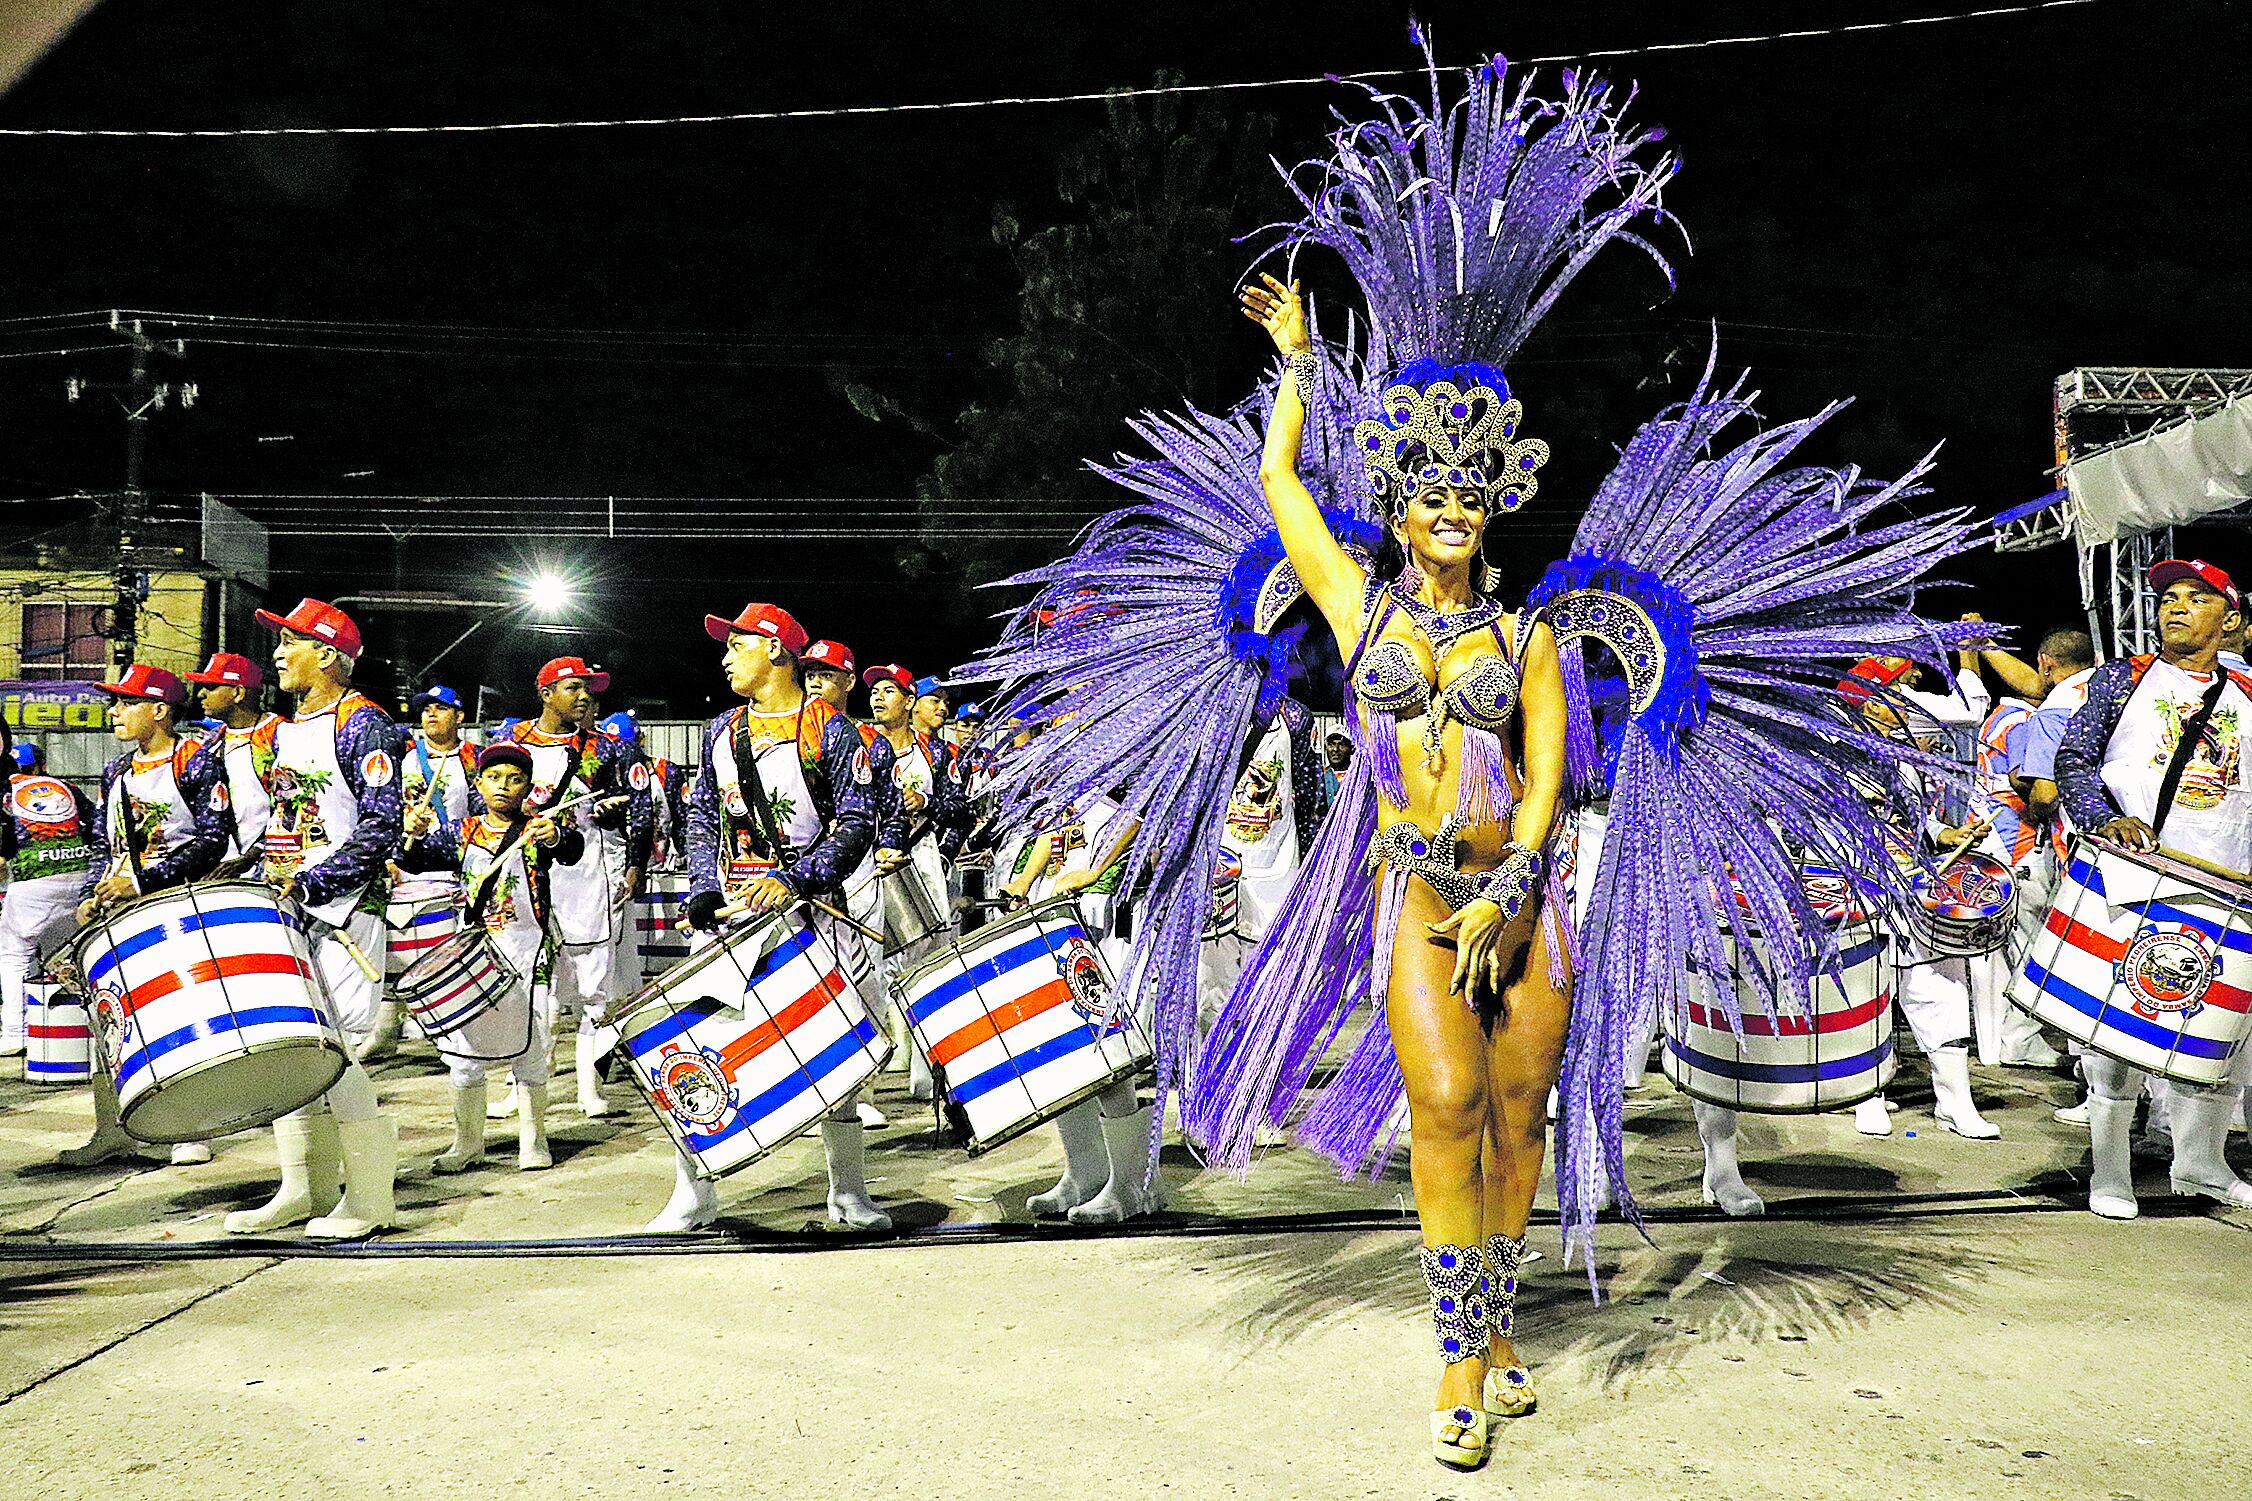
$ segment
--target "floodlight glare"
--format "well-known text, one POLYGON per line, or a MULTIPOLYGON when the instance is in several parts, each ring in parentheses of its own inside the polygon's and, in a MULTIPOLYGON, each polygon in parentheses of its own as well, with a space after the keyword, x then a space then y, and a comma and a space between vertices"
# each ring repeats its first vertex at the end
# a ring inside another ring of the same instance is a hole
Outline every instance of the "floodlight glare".
POLYGON ((575 592, 570 581, 557 573, 544 571, 526 580, 522 587, 525 601, 535 613, 551 616, 563 613, 571 604, 575 592))

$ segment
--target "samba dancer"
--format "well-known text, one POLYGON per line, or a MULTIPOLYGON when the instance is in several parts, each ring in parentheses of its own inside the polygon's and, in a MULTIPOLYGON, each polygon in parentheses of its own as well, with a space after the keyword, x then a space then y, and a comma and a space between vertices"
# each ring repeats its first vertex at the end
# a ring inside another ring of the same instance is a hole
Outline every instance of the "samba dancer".
POLYGON ((0 1058, 21 1055, 27 1050, 28 982, 44 954, 51 952, 73 930, 85 875, 97 864, 97 818, 92 803, 75 786, 45 774, 35 746, 16 746, 4 720, 0 720, 0 770, 5 772, 4 798, 0 798, 0 854, 8 873, 4 900, 0 900, 0 1058))
MULTIPOLYGON (((75 917, 81 926, 109 907, 209 876, 226 856, 234 835, 224 771, 199 741, 174 734, 189 695, 180 677, 168 671, 135 662, 114 682, 97 685, 111 698, 112 734, 132 747, 106 765, 93 834, 94 856, 83 868, 75 917)), ((94 1069, 95 1135, 85 1145, 59 1154, 65 1166, 90 1166, 136 1150, 138 1144, 120 1126, 117 1087, 106 1066, 94 1069)), ((183 1142, 172 1147, 171 1160, 179 1165, 208 1162, 213 1154, 205 1142, 183 1142)))
MULTIPOLYGON (((277 686, 295 700, 294 714, 275 728, 268 786, 272 807, 265 838, 264 877, 302 909, 319 977, 349 1049, 363 1043, 375 1027, 387 934, 383 922, 389 863, 403 828, 397 761, 402 738, 389 714, 349 686, 364 643, 355 621, 333 605, 308 597, 285 616, 261 610, 256 618, 279 634, 272 658, 277 686)), ((360 1063, 352 1060, 323 1098, 273 1122, 281 1184, 265 1206, 227 1215, 224 1228, 231 1234, 259 1234, 304 1221, 311 1239, 358 1239, 395 1224, 396 1121, 379 1112, 375 1088, 360 1063), (341 1167, 343 1200, 335 1195, 341 1167)))
POLYGON ((534 1001, 533 985, 551 947, 553 910, 549 872, 578 862, 586 850, 580 830, 560 825, 551 814, 525 812, 534 773, 532 756, 524 747, 503 741, 478 753, 478 809, 453 822, 442 821, 429 801, 410 803, 405 811, 408 867, 452 870, 465 880, 465 919, 486 931, 512 969, 514 980, 481 1024, 495 1035, 514 1036, 520 1026, 527 1041, 521 1051, 508 1058, 479 1057, 450 1035, 433 1039, 448 1064, 453 1097, 454 1140, 431 1164, 435 1174, 461 1173, 477 1165, 485 1148, 487 1068, 496 1063, 509 1069, 517 1092, 518 1168, 527 1172, 553 1166, 544 1120, 553 1041, 548 1016, 534 1001))
MULTIPOLYGON (((687 921, 702 934, 716 933, 726 913, 766 917, 814 896, 835 902, 873 840, 878 802, 869 753, 852 722, 829 702, 807 694, 799 669, 810 639, 792 615, 775 605, 752 603, 733 618, 706 616, 707 634, 725 644, 721 664, 731 691, 748 702, 714 717, 703 734, 701 765, 688 800, 686 823, 691 890, 683 905, 687 921)), ((853 1098, 840 1103, 821 1124, 831 1220, 864 1230, 889 1230, 891 1220, 869 1197, 865 1175, 865 1137, 853 1098)), ((717 1191, 680 1155, 672 1198, 646 1229, 654 1234, 708 1226, 717 1215, 717 1191)), ((810 920, 842 955, 860 936, 816 911, 810 920)))
POLYGON ((236 653, 214 652, 200 672, 186 674, 185 682, 199 686, 202 712, 223 728, 205 742, 208 749, 221 760, 227 780, 234 830, 229 855, 253 867, 261 856, 270 806, 265 784, 273 753, 273 736, 282 716, 263 707, 264 671, 254 660, 236 653))
POLYGON ((651 803, 647 766, 637 751, 592 723, 595 696, 608 691, 610 676, 572 655, 544 663, 535 679, 542 707, 536 720, 519 722, 502 737, 530 752, 536 770, 528 807, 535 812, 591 791, 611 795, 573 808, 569 814, 593 856, 553 871, 551 882, 557 939, 540 1002, 548 1008, 551 1027, 565 1012, 576 1012, 575 1069, 578 1108, 589 1119, 609 1115, 615 1108, 600 1094, 598 1031, 621 987, 621 948, 634 957, 627 909, 642 872, 628 862, 647 851, 651 803))
MULTIPOLYGON (((2150 568, 2147 584, 2157 595, 2158 653, 2113 660, 2097 668, 2055 754, 2056 783, 2074 826, 2139 852, 2168 848, 2233 872, 2252 871, 2252 748, 2252 679, 2223 667, 2217 657, 2223 634, 2244 625, 2243 599, 2227 572, 2201 559, 2167 559, 2150 568)), ((2206 1088, 2168 1080, 2173 1146, 2170 1177, 2173 1190, 2252 1208, 2252 1187, 2229 1168, 2223 1151, 2238 1091, 2252 1080, 2252 1047, 2237 1048, 2226 1083, 2206 1088)), ((2102 1218, 2133 1219, 2139 1212, 2132 1176, 2129 1136, 2146 1071, 2092 1049, 2083 1056, 2092 1157, 2088 1207, 2102 1218)))

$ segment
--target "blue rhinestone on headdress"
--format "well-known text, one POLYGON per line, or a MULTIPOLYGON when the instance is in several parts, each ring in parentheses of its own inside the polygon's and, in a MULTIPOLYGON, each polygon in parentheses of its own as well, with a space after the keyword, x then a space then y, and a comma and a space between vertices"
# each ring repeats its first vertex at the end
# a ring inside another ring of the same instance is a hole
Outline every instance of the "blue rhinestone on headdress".
POLYGON ((1505 511, 1515 510, 1538 491, 1536 472, 1549 458, 1549 447, 1539 439, 1515 439, 1522 403, 1487 384, 1464 386, 1444 378, 1421 387, 1404 383, 1388 387, 1384 396, 1386 417, 1362 420, 1354 430, 1372 484, 1391 511, 1398 511, 1418 489, 1439 483, 1481 491, 1489 504, 1505 511))

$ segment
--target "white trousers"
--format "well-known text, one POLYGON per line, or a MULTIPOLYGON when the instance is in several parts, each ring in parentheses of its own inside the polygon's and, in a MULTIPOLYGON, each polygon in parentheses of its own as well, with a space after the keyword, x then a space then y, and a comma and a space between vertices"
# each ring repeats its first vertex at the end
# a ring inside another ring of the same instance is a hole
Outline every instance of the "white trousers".
POLYGON ((631 948, 630 939, 623 943, 611 942, 587 945, 557 944, 552 952, 549 983, 540 999, 551 1027, 558 1025, 558 1018, 567 1011, 598 1024, 606 1020, 612 1000, 618 995, 619 947, 631 948))
POLYGON ((372 1033, 383 988, 383 975, 388 933, 381 913, 354 912, 341 931, 324 930, 314 945, 315 966, 348 1041, 355 1046, 372 1033), (372 979, 346 945, 345 938, 374 971, 372 979))
POLYGON ((20 1043, 26 1036, 26 979, 37 970, 40 950, 67 935, 74 923, 81 875, 67 872, 10 883, 0 904, 0 1039, 20 1043))
POLYGON ((1952 958, 1899 966, 1894 995, 1920 1050, 1928 1056, 1941 1048, 1967 1041, 1971 1035, 1971 1011, 1968 967, 1971 961, 1952 958))

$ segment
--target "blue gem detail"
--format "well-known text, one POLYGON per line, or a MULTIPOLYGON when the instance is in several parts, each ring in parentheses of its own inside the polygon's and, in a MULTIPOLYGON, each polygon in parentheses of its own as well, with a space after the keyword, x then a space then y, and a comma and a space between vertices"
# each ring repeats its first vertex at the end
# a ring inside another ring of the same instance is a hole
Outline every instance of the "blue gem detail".
POLYGON ((1458 1263, 1454 1252, 1442 1252, 1438 1259, 1440 1266, 1446 1269, 1451 1269, 1458 1263))

